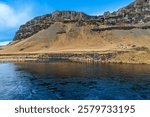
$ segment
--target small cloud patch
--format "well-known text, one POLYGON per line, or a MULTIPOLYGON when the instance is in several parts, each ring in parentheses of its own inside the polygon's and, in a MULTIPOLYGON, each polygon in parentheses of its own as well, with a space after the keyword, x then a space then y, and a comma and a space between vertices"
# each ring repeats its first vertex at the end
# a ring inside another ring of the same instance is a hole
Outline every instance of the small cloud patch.
POLYGON ((4 42, 0 42, 0 46, 4 46, 10 43, 10 41, 6 41, 4 42))
POLYGON ((12 28, 16 27, 25 22, 30 18, 30 12, 29 14, 30 10, 30 7, 24 8, 21 10, 22 9, 17 10, 19 9, 14 9, 10 6, 4 3, 0 3, 0 30, 3 30, 8 28, 12 28))

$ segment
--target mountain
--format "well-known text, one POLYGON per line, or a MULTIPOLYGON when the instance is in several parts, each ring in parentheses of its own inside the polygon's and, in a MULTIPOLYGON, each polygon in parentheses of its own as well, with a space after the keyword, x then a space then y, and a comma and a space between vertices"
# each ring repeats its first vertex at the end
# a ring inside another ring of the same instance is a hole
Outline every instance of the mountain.
POLYGON ((47 14, 42 16, 36 17, 30 21, 20 27, 15 36, 12 42, 7 46, 1 49, 1 53, 54 53, 52 52, 58 53, 62 53, 67 52, 71 53, 78 52, 82 53, 83 52, 106 52, 111 53, 123 51, 122 52, 137 52, 135 53, 125 54, 125 58, 122 54, 115 60, 122 60, 126 58, 132 58, 134 54, 140 62, 141 58, 143 62, 144 59, 140 57, 142 56, 150 60, 150 56, 149 52, 150 46, 150 4, 150 0, 136 0, 127 6, 118 10, 118 11, 112 13, 106 12, 100 16, 91 16, 86 14, 82 12, 70 11, 56 11, 51 14, 47 14), (136 54, 142 51, 147 53, 146 55, 136 54))
POLYGON ((46 29, 56 22, 60 22, 67 23, 69 22, 82 24, 80 26, 85 23, 89 23, 97 26, 104 25, 109 25, 126 24, 130 24, 145 23, 150 21, 150 0, 136 0, 136 1, 125 7, 120 9, 116 12, 111 13, 109 12, 105 12, 103 16, 90 16, 86 14, 81 12, 69 11, 55 11, 54 13, 41 16, 37 17, 23 25, 20 28, 17 32, 14 38, 14 40, 18 40, 27 38, 40 31, 44 29, 46 29))

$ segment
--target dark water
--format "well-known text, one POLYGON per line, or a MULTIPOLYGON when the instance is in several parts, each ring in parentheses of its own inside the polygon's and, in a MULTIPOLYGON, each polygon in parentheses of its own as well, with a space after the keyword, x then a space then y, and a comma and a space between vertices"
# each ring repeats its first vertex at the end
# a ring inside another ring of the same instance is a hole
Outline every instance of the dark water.
POLYGON ((82 63, 60 62, 51 62, 47 63, 0 63, 0 99, 10 99, 14 100, 19 99, 23 100, 25 99, 29 100, 36 99, 44 99, 54 100, 52 99, 61 100, 71 100, 82 99, 86 100, 93 99, 98 100, 96 99, 114 100, 133 99, 131 100, 138 99, 142 99, 150 100, 150 65, 143 65, 111 64, 92 64, 82 63))

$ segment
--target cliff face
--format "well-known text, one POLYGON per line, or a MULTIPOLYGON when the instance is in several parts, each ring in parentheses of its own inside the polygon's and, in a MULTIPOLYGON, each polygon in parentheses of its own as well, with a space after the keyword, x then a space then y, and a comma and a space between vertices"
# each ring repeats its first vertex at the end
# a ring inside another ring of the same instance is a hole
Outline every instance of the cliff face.
POLYGON ((56 22, 77 22, 82 20, 86 21, 84 20, 88 20, 92 17, 80 12, 70 11, 56 11, 51 14, 49 14, 37 17, 28 22, 24 25, 22 25, 16 33, 15 38, 14 36, 14 40, 19 40, 27 38, 40 31, 44 29, 46 29, 56 22))
POLYGON ((126 24, 130 24, 145 23, 150 21, 150 0, 136 0, 136 1, 123 8, 120 9, 116 12, 111 13, 107 12, 104 14, 104 18, 105 20, 103 21, 107 24, 111 24, 109 25, 113 24, 115 25, 116 24, 120 24, 124 23, 126 24))
POLYGON ((28 22, 24 25, 22 25, 16 33, 16 34, 13 40, 20 40, 25 39, 32 36, 33 35, 42 30, 45 29, 49 28, 53 24, 56 22, 61 22, 65 24, 68 23, 73 23, 77 25, 79 27, 86 25, 93 25, 97 26, 106 25, 121 25, 128 24, 132 25, 133 24, 146 23, 150 21, 150 0, 136 0, 136 1, 123 8, 122 8, 117 11, 112 13, 108 12, 105 12, 104 15, 100 16, 90 16, 86 14, 81 12, 69 11, 56 11, 51 14, 49 14, 37 17, 28 22))

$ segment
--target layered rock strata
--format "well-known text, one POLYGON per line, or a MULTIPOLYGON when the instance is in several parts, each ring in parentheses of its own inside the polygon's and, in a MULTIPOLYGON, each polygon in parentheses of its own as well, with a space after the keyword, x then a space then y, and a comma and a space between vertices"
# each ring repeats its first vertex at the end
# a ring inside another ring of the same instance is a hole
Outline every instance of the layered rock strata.
MULTIPOLYGON (((61 22, 65 24, 68 23, 74 23, 79 27, 86 25, 93 25, 97 26, 106 25, 110 26, 115 25, 125 25, 127 24, 133 26, 131 25, 138 24, 142 24, 146 23, 150 21, 150 0, 136 0, 136 1, 123 8, 122 8, 117 11, 112 13, 108 12, 105 12, 104 15, 100 16, 90 16, 86 14, 81 12, 69 11, 56 11, 51 14, 49 14, 37 17, 28 22, 20 27, 15 36, 13 40, 15 40, 13 41, 25 39, 29 37, 44 29, 46 29, 52 26, 56 22, 61 22)), ((64 33, 65 33, 65 31, 61 31, 64 33)))

